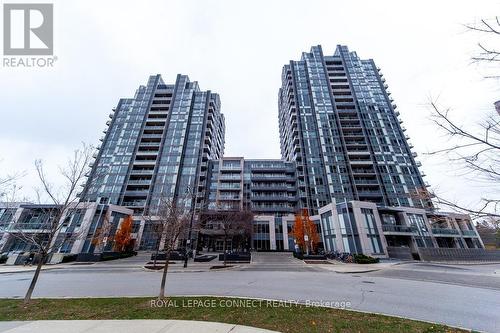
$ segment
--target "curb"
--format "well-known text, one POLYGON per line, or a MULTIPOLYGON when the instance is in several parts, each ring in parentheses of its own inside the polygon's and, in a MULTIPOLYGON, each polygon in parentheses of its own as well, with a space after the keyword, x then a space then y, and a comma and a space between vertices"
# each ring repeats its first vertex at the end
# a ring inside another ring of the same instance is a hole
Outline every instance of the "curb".
POLYGON ((377 268, 379 269, 374 269, 359 271, 346 271, 348 272, 332 271, 339 274, 353 274, 364 273, 373 272, 381 270, 381 268, 377 268))
MULTIPOLYGON (((33 272, 37 269, 32 269, 34 270, 26 270, 8 271, 0 271, 0 274, 11 274, 24 273, 28 273, 33 272)), ((48 267, 46 268, 42 268, 41 271, 50 270, 58 269, 62 269, 65 267, 48 267)))
MULTIPOLYGON (((191 270, 169 270, 167 274, 172 273, 191 273, 210 272, 221 272, 231 270, 241 267, 236 265, 234 266, 229 267, 222 269, 211 269, 203 270, 199 269, 191 270)), ((140 268, 144 271, 151 272, 160 272, 164 271, 162 269, 158 270, 148 269, 143 266, 140 268)))

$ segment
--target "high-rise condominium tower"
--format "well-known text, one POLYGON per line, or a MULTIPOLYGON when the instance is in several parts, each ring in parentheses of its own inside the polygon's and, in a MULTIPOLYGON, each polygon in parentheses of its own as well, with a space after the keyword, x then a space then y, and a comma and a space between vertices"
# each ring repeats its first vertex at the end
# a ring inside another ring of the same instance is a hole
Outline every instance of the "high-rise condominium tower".
POLYGON ((300 61, 292 61, 282 68, 282 86, 279 91, 279 126, 282 158, 288 161, 295 161, 297 166, 300 206, 310 208, 316 215, 317 209, 329 203, 334 199, 338 202, 349 200, 369 201, 386 206, 409 206, 431 208, 430 200, 424 195, 426 186, 418 169, 420 165, 414 158, 416 154, 411 152, 412 147, 398 117, 398 113, 386 85, 385 80, 372 59, 362 60, 345 46, 338 46, 333 56, 324 56, 321 46, 314 46, 309 53, 303 53, 300 61))
POLYGON ((196 194, 194 199, 200 205, 204 191, 208 160, 221 158, 223 154, 225 127, 224 116, 220 112, 220 100, 218 95, 209 91, 201 91, 197 82, 190 82, 186 75, 178 75, 175 84, 165 84, 160 75, 150 76, 146 86, 140 86, 137 90, 134 98, 120 100, 110 117, 100 146, 86 186, 81 195, 81 200, 115 204, 132 208, 136 214, 141 214, 145 207, 153 206, 159 199, 160 195, 171 197, 185 196, 187 192, 196 194))

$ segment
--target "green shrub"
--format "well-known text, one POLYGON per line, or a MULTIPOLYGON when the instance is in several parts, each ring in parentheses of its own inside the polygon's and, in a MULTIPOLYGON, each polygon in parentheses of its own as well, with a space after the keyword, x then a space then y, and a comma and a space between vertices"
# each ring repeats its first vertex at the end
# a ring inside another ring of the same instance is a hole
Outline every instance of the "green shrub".
POLYGON ((379 261, 379 259, 364 255, 365 254, 355 254, 354 257, 354 262, 360 264, 369 264, 378 263, 379 261))
POLYGON ((65 263, 75 261, 77 258, 77 254, 67 254, 69 255, 64 255, 63 260, 62 258, 62 263, 65 263))

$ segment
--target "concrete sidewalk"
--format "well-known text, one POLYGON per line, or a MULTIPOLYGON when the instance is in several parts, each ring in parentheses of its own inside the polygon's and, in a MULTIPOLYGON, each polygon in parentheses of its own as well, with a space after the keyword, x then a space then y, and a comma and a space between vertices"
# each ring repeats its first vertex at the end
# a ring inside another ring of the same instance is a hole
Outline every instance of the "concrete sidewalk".
POLYGON ((327 264, 323 265, 319 264, 314 264, 320 268, 338 273, 350 274, 348 273, 364 273, 376 271, 389 268, 393 266, 400 264, 396 262, 389 262, 370 264, 355 264, 334 262, 333 264, 327 264))
MULTIPOLYGON (((31 266, 15 265, 1 265, 0 268, 0 274, 12 273, 33 272, 36 270, 36 265, 31 266)), ((64 268, 66 266, 60 265, 44 265, 43 267, 42 265, 42 270, 47 270, 64 268)))
POLYGON ((0 332, 5 333, 25 333, 29 332, 46 333, 78 333, 82 332, 89 333, 98 333, 117 332, 124 333, 141 332, 176 333, 189 333, 193 332, 206 333, 272 333, 277 331, 272 331, 253 327, 238 325, 212 322, 177 320, 54 320, 47 321, 14 321, 0 322, 0 332))

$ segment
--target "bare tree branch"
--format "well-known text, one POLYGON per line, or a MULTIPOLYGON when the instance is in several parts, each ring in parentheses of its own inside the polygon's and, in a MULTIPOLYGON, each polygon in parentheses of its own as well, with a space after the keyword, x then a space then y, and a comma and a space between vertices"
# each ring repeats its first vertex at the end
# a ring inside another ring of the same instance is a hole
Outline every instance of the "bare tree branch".
POLYGON ((38 263, 32 280, 25 297, 25 303, 29 302, 39 276, 42 266, 52 252, 56 250, 66 241, 70 238, 77 238, 81 236, 78 232, 74 230, 70 233, 63 232, 68 226, 76 210, 82 208, 82 204, 78 205, 76 201, 76 190, 84 180, 86 170, 87 170, 93 149, 92 146, 82 144, 82 148, 75 150, 72 158, 68 160, 67 164, 64 168, 60 168, 60 173, 65 182, 64 186, 57 190, 49 180, 46 174, 43 162, 40 160, 35 160, 35 168, 42 188, 36 192, 40 202, 42 193, 50 199, 51 204, 43 204, 32 207, 28 207, 27 212, 34 208, 39 214, 36 218, 30 218, 26 223, 24 218, 20 218, 17 222, 9 226, 7 232, 15 238, 21 240, 32 248, 35 248, 38 258, 38 263))
POLYGON ((492 191, 490 195, 485 194, 477 208, 472 208, 460 203, 451 201, 439 196, 435 196, 437 203, 462 212, 470 214, 476 219, 491 216, 500 217, 500 185, 500 142, 500 118, 495 114, 488 116, 486 121, 466 126, 460 124, 450 116, 449 108, 443 112, 434 100, 430 104, 432 111, 432 121, 449 138, 449 145, 444 148, 430 152, 429 155, 444 155, 454 167, 463 170, 462 175, 471 177, 475 182, 484 181, 492 191))

